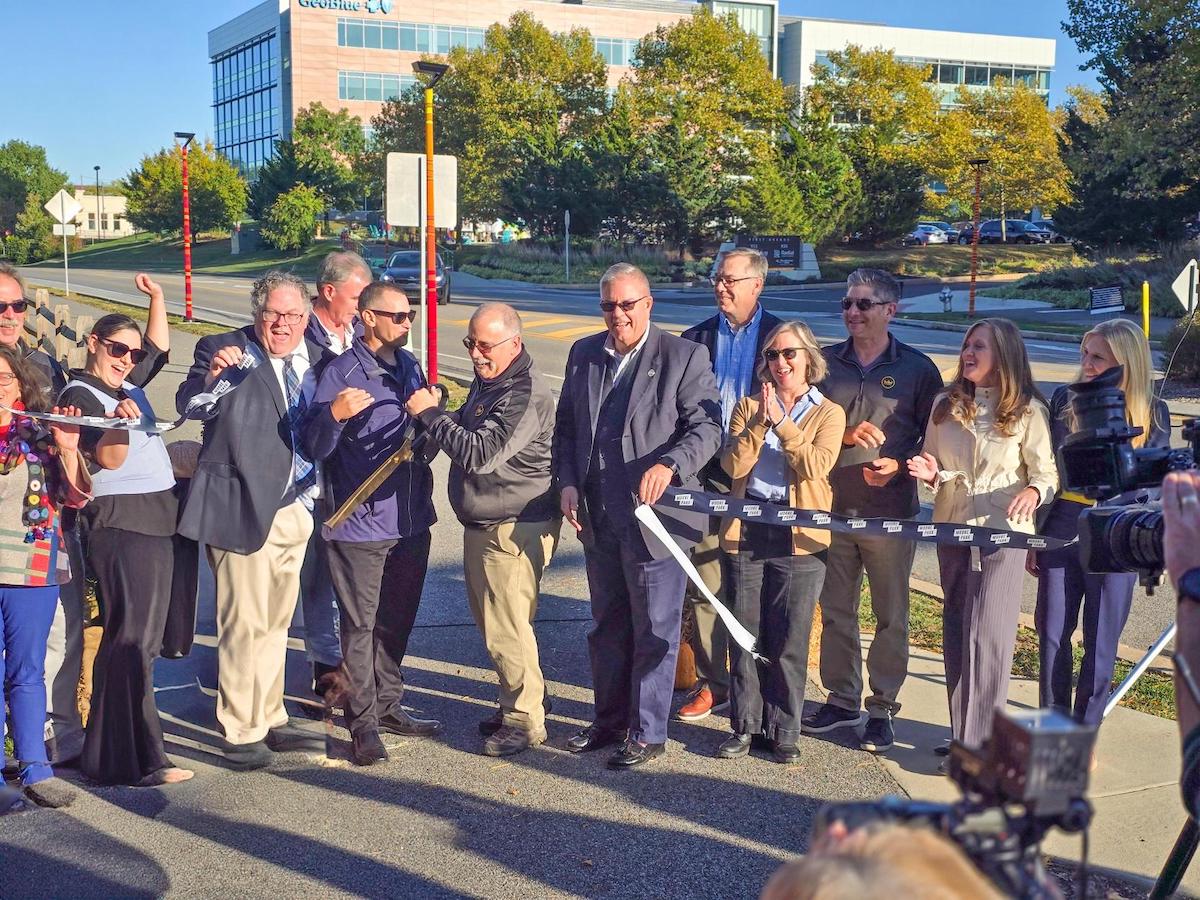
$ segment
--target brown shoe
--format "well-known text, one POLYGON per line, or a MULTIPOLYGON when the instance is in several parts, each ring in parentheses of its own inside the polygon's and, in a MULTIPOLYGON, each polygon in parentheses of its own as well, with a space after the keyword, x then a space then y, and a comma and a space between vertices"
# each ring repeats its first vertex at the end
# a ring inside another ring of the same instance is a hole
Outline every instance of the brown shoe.
POLYGON ((708 686, 702 686, 694 692, 676 714, 676 718, 683 721, 699 721, 709 716, 715 704, 714 696, 708 686))
POLYGON ((513 755, 545 742, 547 734, 544 729, 537 732, 533 732, 513 726, 503 725, 492 735, 487 738, 483 745, 483 753, 488 756, 499 757, 513 755))

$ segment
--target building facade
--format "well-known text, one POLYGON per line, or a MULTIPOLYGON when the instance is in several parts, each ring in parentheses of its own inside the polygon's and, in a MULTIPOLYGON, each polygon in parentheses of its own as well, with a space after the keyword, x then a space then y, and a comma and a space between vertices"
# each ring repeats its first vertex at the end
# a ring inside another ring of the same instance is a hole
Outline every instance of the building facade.
POLYGON ((86 188, 74 187, 73 196, 81 204, 82 209, 72 221, 76 226, 76 235, 85 240, 105 240, 132 235, 137 231, 126 216, 127 199, 123 195, 103 192, 98 196, 90 186, 86 188))
POLYGON ((270 156, 275 141, 289 136, 296 113, 316 101, 333 110, 344 108, 367 124, 387 100, 398 97, 415 84, 411 64, 427 54, 446 54, 454 46, 481 47, 486 29, 520 11, 528 12, 554 32, 586 27, 609 68, 609 86, 615 86, 630 70, 639 40, 661 25, 670 25, 706 6, 719 15, 733 14, 741 25, 757 37, 770 68, 788 84, 810 84, 812 65, 850 44, 894 50, 900 57, 933 65, 931 79, 948 99, 959 84, 986 85, 998 75, 1025 81, 1046 94, 1054 61, 1054 40, 948 32, 779 16, 777 0, 442 0, 267 0, 209 32, 216 148, 250 174, 270 156))

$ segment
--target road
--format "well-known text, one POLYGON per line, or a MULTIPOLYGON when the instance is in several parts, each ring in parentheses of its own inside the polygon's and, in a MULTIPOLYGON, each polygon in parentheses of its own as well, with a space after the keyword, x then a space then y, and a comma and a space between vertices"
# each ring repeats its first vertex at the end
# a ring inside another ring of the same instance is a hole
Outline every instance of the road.
MULTIPOLYGON (((470 378, 470 363, 460 342, 472 311, 484 300, 501 300, 511 304, 522 313, 526 346, 557 392, 571 343, 604 327, 597 307, 598 295, 588 291, 491 282, 456 272, 452 303, 438 308, 439 369, 449 375, 470 378)), ((845 339, 838 301, 844 290, 837 288, 765 290, 761 301, 777 315, 804 319, 823 344, 845 339)), ((248 323, 251 278, 235 276, 194 276, 193 284, 196 317, 239 325, 248 323)), ((656 289, 653 319, 659 326, 677 333, 713 314, 712 295, 709 289, 656 289)), ((1147 647, 1174 617, 1174 593, 1166 586, 1148 598, 1139 590, 1122 641, 1133 647, 1147 647)), ((1036 380, 1047 395, 1055 387, 1073 380, 1077 367, 1076 351, 1070 344, 1033 340, 1026 342, 1036 380)), ((131 271, 90 269, 71 272, 72 291, 143 306, 146 299, 133 288, 131 271)), ((892 329, 897 338, 929 355, 948 378, 952 374, 961 337, 959 333, 899 324, 892 329)), ((933 545, 921 545, 914 567, 914 576, 929 582, 940 582, 933 545)), ((155 274, 167 293, 170 311, 182 312, 183 280, 179 275, 155 274)), ((31 282, 61 289, 63 281, 61 269, 35 267, 23 270, 31 282)), ((1036 600, 1034 579, 1025 579, 1022 588, 1022 608, 1031 615, 1036 600)), ((906 292, 914 293, 910 282, 906 292)))

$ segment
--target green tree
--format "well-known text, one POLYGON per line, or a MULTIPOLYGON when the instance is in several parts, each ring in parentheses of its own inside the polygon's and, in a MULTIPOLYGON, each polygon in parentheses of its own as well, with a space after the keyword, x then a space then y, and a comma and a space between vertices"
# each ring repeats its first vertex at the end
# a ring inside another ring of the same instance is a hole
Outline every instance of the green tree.
MULTIPOLYGON (((211 142, 189 148, 189 197, 192 232, 232 228, 244 214, 247 206, 248 191, 245 180, 231 162, 217 153, 211 142)), ((127 198, 127 216, 137 228, 160 233, 176 232, 182 230, 182 153, 177 145, 143 158, 141 164, 124 179, 122 186, 127 198)))
POLYGON ((69 181, 66 174, 49 166, 44 147, 13 139, 0 145, 0 231, 8 231, 16 227, 18 215, 27 208, 30 194, 39 199, 38 207, 53 195, 69 181))
POLYGON ((599 214, 605 231, 618 241, 630 240, 646 234, 654 229, 654 211, 660 209, 666 194, 666 185, 651 169, 648 156, 652 149, 648 134, 637 121, 628 85, 623 83, 616 91, 608 115, 587 140, 583 151, 587 157, 591 180, 592 201, 602 210, 599 214))
POLYGON ((361 119, 352 115, 344 108, 335 113, 318 102, 314 102, 296 115, 292 133, 292 140, 296 164, 303 173, 305 183, 314 188, 328 206, 346 209, 354 207, 362 195, 361 184, 355 169, 361 169, 366 148, 361 119))
POLYGON ((325 207, 322 199, 314 188, 301 184, 280 195, 268 210, 262 224, 262 237, 277 250, 299 252, 311 244, 315 234, 318 219, 325 207))
POLYGON ((249 187, 248 202, 250 214, 262 220, 278 196, 305 182, 305 176, 296 158, 295 146, 292 141, 275 141, 273 153, 258 170, 253 184, 249 187))
MULTIPOLYGON (((553 34, 527 12, 517 12, 504 24, 495 24, 487 30, 482 48, 452 48, 446 60, 452 68, 436 87, 435 142, 438 151, 458 156, 459 206, 463 218, 491 219, 503 212, 502 179, 521 165, 521 154, 531 145, 545 147, 544 135, 557 128, 565 146, 588 135, 601 120, 605 107, 606 68, 586 29, 578 28, 564 34, 553 34)), ((371 164, 375 186, 382 182, 385 154, 390 151, 420 152, 424 150, 424 113, 420 92, 415 91, 388 102, 372 121, 371 164)))

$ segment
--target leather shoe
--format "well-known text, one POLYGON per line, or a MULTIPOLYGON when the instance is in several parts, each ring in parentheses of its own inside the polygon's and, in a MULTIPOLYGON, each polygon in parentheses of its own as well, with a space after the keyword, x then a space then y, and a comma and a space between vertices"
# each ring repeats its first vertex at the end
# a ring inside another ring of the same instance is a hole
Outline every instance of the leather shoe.
POLYGON ((264 768, 271 764, 274 758, 274 754, 268 745, 262 741, 253 742, 245 744, 234 744, 227 741, 223 741, 222 751, 225 759, 231 768, 240 771, 247 771, 264 768))
POLYGON ((352 753, 355 764, 359 766, 369 766, 389 759, 389 755, 381 739, 377 729, 366 729, 361 732, 352 734, 352 753))
POLYGON ((800 750, 796 743, 788 743, 774 742, 772 749, 772 754, 775 760, 782 764, 795 764, 800 762, 801 758, 800 750))
POLYGON ((749 754, 753 740, 753 736, 749 734, 734 733, 719 745, 717 752, 718 758, 727 759, 741 758, 749 754))
MULTIPOLYGON (((480 734, 485 737, 489 737, 499 731, 503 725, 503 710, 498 708, 492 715, 485 719, 479 721, 478 726, 480 734)), ((544 693, 543 702, 543 708, 546 715, 550 713, 552 709, 552 705, 550 695, 544 693)))
POLYGON ((574 753, 588 752, 603 748, 620 742, 624 736, 622 732, 595 725, 591 725, 568 739, 565 746, 568 751, 574 753))
POLYGON ((292 721, 283 725, 269 730, 266 739, 266 744, 269 749, 276 752, 290 752, 295 751, 323 753, 326 749, 326 740, 323 731, 310 730, 301 726, 292 721))
POLYGON ((402 708, 398 706, 389 713, 379 718, 379 729, 397 735, 415 737, 425 737, 435 735, 441 731, 441 724, 438 720, 416 718, 402 708))
POLYGON ((618 769, 626 769, 638 766, 664 755, 666 751, 664 743, 650 744, 642 744, 632 740, 627 740, 617 752, 607 760, 608 767, 618 769))

